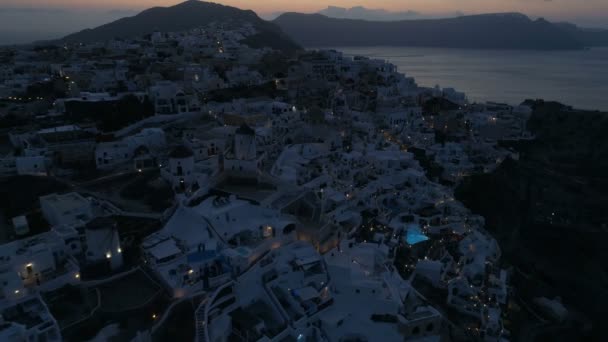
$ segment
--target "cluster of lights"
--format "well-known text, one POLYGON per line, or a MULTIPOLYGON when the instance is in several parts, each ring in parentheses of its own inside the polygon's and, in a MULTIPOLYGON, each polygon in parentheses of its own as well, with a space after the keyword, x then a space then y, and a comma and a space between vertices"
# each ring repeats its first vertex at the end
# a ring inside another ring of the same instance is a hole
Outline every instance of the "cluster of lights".
POLYGON ((9 100, 23 101, 28 100, 44 100, 44 98, 42 97, 27 97, 29 98, 21 97, 15 97, 9 96, 8 99, 9 100))

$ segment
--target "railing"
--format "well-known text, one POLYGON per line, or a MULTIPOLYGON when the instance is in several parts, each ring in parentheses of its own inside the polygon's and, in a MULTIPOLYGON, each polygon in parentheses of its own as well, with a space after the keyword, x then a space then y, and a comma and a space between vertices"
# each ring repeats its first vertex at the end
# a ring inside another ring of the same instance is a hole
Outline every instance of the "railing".
POLYGON ((270 289, 271 282, 269 282, 262 285, 271 302, 272 303, 283 318, 283 320, 289 325, 293 324, 290 316, 283 307, 279 301, 274 294, 271 288, 270 289))
POLYGON ((138 266, 123 272, 114 275, 110 277, 101 279, 85 281, 81 281, 79 285, 89 287, 98 286, 105 283, 111 282, 118 279, 125 277, 134 273, 143 270, 138 266))
POLYGON ((60 328, 62 331, 66 330, 91 318, 101 306, 101 295, 99 289, 95 288, 97 303, 95 307, 91 310, 89 314, 73 322, 72 322, 65 326, 60 328))
MULTIPOLYGON (((207 293, 204 291, 198 291, 198 292, 190 294, 173 302, 163 314, 160 320, 156 323, 154 325, 151 329, 151 334, 155 334, 158 330, 164 324, 166 320, 170 315, 171 311, 178 305, 187 300, 190 300, 198 296, 203 296, 207 293)), ((206 297, 203 297, 199 306, 206 303, 207 299, 206 297)))
POLYGON ((195 329, 196 335, 195 342, 210 342, 209 333, 207 327, 208 322, 209 318, 209 312, 213 304, 217 298, 220 293, 225 289, 234 285, 233 281, 231 281, 216 289, 216 290, 213 294, 206 302, 204 301, 199 305, 195 311, 195 329))

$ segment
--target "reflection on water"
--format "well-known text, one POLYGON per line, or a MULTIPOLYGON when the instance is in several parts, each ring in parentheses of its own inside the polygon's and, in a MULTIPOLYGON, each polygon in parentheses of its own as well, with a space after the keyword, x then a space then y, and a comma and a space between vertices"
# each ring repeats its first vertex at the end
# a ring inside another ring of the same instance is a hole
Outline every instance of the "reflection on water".
POLYGON ((437 84, 443 87, 453 87, 466 93, 470 101, 497 101, 517 104, 528 98, 542 98, 546 100, 556 100, 579 108, 608 110, 608 48, 601 48, 577 51, 535 51, 513 50, 476 50, 400 47, 336 47, 347 55, 362 55, 374 58, 386 59, 398 66, 400 71, 416 78, 418 85, 431 87, 437 84))

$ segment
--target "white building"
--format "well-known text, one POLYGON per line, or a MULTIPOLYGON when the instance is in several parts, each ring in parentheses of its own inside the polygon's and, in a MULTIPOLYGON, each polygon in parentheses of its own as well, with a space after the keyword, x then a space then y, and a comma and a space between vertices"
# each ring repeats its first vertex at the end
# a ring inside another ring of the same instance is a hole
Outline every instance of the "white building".
POLYGON ((64 225, 73 226, 81 225, 93 219, 94 215, 90 201, 86 199, 76 192, 61 194, 52 194, 40 197, 40 202, 42 211, 45 218, 51 225, 56 226, 64 225))
POLYGON ((164 131, 160 128, 144 128, 139 133, 123 138, 122 140, 110 142, 104 142, 97 144, 95 151, 95 161, 98 169, 109 169, 126 164, 134 158, 138 156, 145 156, 152 158, 160 153, 166 146, 166 139, 164 131))
POLYGON ((189 293, 216 287, 223 284, 230 278, 231 272, 219 252, 220 246, 219 241, 211 232, 211 228, 203 217, 190 207, 179 206, 161 230, 145 238, 142 244, 143 255, 147 263, 155 272, 175 297, 181 297, 189 293))
POLYGON ((212 197, 208 198, 193 209, 200 215, 206 218, 217 238, 224 243, 226 249, 222 252, 233 268, 235 274, 239 274, 259 259, 259 257, 270 250, 275 249, 295 239, 295 229, 296 223, 294 219, 286 215, 281 214, 279 210, 262 207, 251 203, 245 200, 238 199, 234 196, 226 197, 212 197))
POLYGON ((194 156, 193 152, 188 148, 182 145, 175 147, 169 155, 169 170, 172 186, 177 189, 181 189, 183 191, 191 187, 196 179, 194 173, 195 169, 194 156))
POLYGON ((453 264, 453 260, 448 256, 445 257, 446 260, 434 260, 424 259, 420 260, 416 263, 415 274, 427 280, 432 285, 437 288, 445 288, 447 285, 447 273, 452 270, 453 264))
POLYGON ((46 158, 42 156, 32 156, 30 157, 16 157, 16 163, 17 173, 20 175, 47 176, 46 158))
POLYGON ((149 88, 149 95, 155 106, 156 114, 175 114, 200 112, 201 107, 198 99, 196 95, 186 94, 176 83, 169 81, 161 81, 149 88))
POLYGON ((29 225, 26 217, 22 215, 23 216, 18 216, 13 218, 12 220, 13 228, 16 234, 19 236, 27 234, 29 231, 29 225))
POLYGON ((247 125, 245 123, 235 131, 234 144, 231 152, 224 157, 224 171, 229 175, 242 178, 253 178, 257 179, 259 175, 264 153, 258 153, 256 146, 256 140, 255 131, 247 125))
POLYGON ((13 176, 13 175, 17 174, 16 159, 15 157, 9 156, 11 157, 6 157, 0 158, 0 178, 5 177, 13 176))
POLYGON ((72 238, 63 236, 54 230, 50 231, 28 238, 11 242, 0 246, 0 276, 6 284, 2 288, 5 299, 17 299, 26 295, 30 290, 35 288, 47 290, 51 290, 69 284, 77 284, 79 280, 79 266, 71 254, 72 238))
POLYGON ((330 279, 322 258, 311 245, 303 242, 294 242, 271 252, 249 270, 231 282, 219 288, 210 295, 209 300, 197 309, 197 326, 202 325, 208 328, 197 331, 197 339, 216 342, 228 341, 232 338, 246 336, 252 341, 266 341, 303 340, 309 337, 316 341, 326 341, 320 332, 312 323, 316 323, 319 313, 327 309, 332 300, 332 292, 328 287, 330 279))
POLYGON ((95 150, 95 158, 97 169, 103 169, 112 168, 125 163, 132 159, 134 151, 132 147, 127 143, 123 141, 116 142, 106 142, 98 143, 95 150))
POLYGON ((40 296, 38 295, 28 297, 16 302, 0 306, 0 322, 2 326, 0 329, 0 341, 38 341, 59 342, 63 341, 60 331, 59 325, 40 296))
POLYGON ((347 338, 357 338, 371 342, 381 336, 383 341, 395 341, 414 340, 418 338, 438 338, 443 317, 437 310, 425 304, 408 281, 401 278, 394 268, 386 264, 388 251, 386 247, 368 243, 358 244, 353 241, 342 241, 339 247, 325 254, 325 259, 331 279, 330 287, 334 300, 331 306, 319 315, 320 326, 330 341, 341 341, 347 338))
POLYGON ((123 264, 123 258, 118 229, 114 220, 106 217, 98 217, 86 224, 85 228, 86 246, 86 260, 92 263, 97 263, 107 261, 112 270, 120 268, 123 264))

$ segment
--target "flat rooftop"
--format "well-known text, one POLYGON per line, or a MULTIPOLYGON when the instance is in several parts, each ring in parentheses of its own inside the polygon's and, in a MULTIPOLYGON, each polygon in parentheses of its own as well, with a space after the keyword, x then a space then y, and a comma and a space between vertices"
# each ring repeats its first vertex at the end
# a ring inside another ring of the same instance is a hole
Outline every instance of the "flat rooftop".
POLYGON ((46 202, 51 205, 54 209, 63 214, 75 209, 90 205, 89 201, 79 194, 75 192, 63 194, 52 194, 40 197, 40 200, 46 202))
POLYGON ((47 308, 40 298, 36 296, 29 297, 18 303, 12 306, 6 307, 1 310, 3 318, 5 322, 13 322, 19 324, 24 325, 29 329, 33 328, 42 324, 52 324, 52 317, 47 308))

